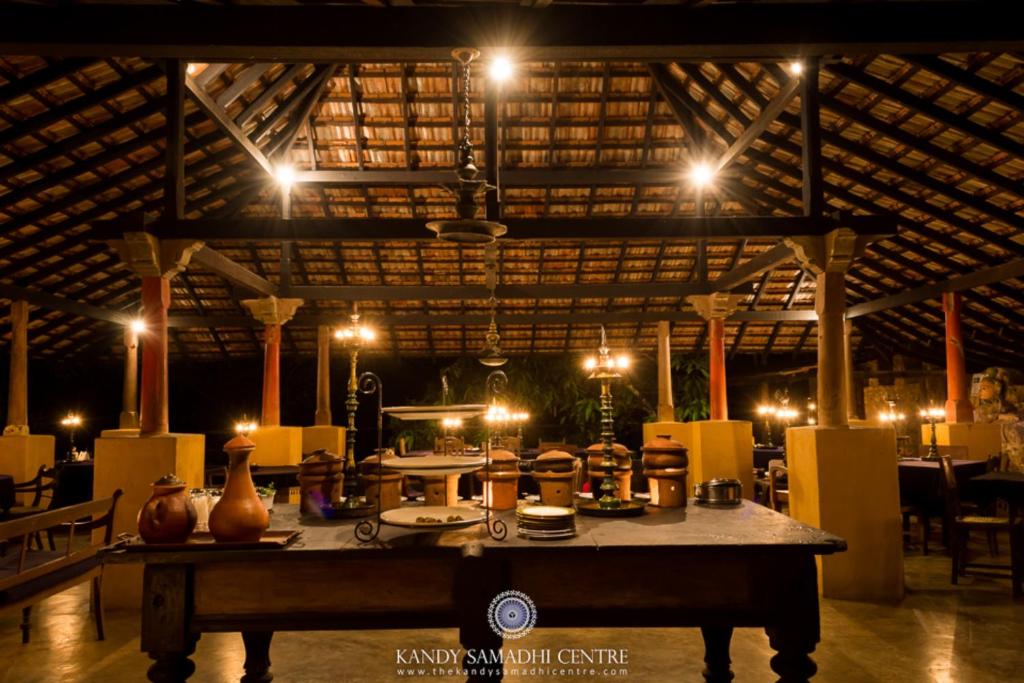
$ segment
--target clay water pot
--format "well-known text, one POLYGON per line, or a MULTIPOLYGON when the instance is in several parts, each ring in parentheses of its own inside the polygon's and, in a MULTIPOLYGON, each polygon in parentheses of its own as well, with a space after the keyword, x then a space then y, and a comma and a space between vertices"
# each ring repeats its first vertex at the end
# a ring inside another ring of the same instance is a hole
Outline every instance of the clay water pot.
POLYGON ((209 529, 217 542, 257 542, 269 525, 269 514, 259 497, 251 478, 248 459, 255 447, 254 443, 244 436, 240 435, 225 443, 224 450, 229 456, 228 472, 222 496, 210 513, 209 529))
POLYGON ((402 494, 403 476, 399 473, 385 468, 380 473, 379 456, 369 456, 360 463, 360 473, 359 478, 367 502, 373 505, 377 504, 378 494, 380 498, 381 511, 384 511, 400 507, 402 494))
POLYGON ((460 474, 448 474, 450 475, 422 476, 424 491, 425 506, 445 506, 449 507, 457 505, 459 498, 458 485, 460 474))
POLYGON ((141 508, 137 519, 139 534, 146 543, 184 543, 195 528, 197 520, 197 513, 186 487, 186 483, 172 474, 168 474, 153 483, 151 495, 141 508))
POLYGON ((649 469, 682 468, 688 467, 688 450, 683 444, 665 435, 660 435, 643 445, 643 466, 649 469))
POLYGON ((324 449, 318 449, 308 456, 299 464, 300 512, 305 515, 323 516, 322 510, 341 500, 345 462, 343 458, 324 449))
POLYGON ((576 477, 576 471, 579 466, 575 457, 567 452, 558 450, 551 450, 539 455, 535 461, 532 476, 538 485, 540 493, 540 500, 543 505, 548 505, 564 507, 572 507, 574 492, 574 481, 576 477))
MULTIPOLYGON (((617 497, 621 500, 627 501, 632 499, 631 481, 632 471, 632 463, 629 450, 621 443, 613 443, 613 458, 615 462, 615 471, 613 475, 617 486, 617 497)), ((603 452, 604 446, 601 442, 590 445, 586 450, 588 456, 587 460, 589 476, 591 480, 591 486, 596 498, 602 496, 599 487, 604 478, 604 470, 602 465, 604 458, 603 452)))
POLYGON ((483 483, 483 506, 497 510, 515 509, 518 499, 518 485, 520 474, 518 466, 519 458, 511 451, 498 448, 490 449, 490 462, 487 471, 480 470, 475 473, 477 480, 483 483))
POLYGON ((687 503, 687 483, 688 471, 684 468, 665 468, 663 469, 645 469, 644 474, 648 479, 651 505, 662 507, 685 507, 687 503))

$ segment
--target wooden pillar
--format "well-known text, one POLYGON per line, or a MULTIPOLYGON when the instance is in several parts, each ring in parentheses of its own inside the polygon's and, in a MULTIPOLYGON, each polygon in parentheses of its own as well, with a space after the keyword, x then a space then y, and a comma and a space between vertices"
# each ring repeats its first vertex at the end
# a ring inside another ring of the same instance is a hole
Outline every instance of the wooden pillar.
POLYGON ((845 340, 844 319, 846 306, 845 301, 845 271, 826 271, 817 275, 816 308, 818 319, 818 389, 817 402, 818 424, 823 427, 836 427, 848 425, 847 414, 845 380, 845 340))
POLYGON ((725 319, 734 312, 743 297, 725 292, 717 292, 712 294, 687 296, 687 300, 701 317, 707 321, 709 348, 709 399, 711 420, 728 420, 726 377, 725 367, 724 330, 725 319))
POLYGON ((7 418, 7 423, 3 431, 4 435, 29 435, 28 416, 28 341, 29 307, 27 301, 11 301, 10 311, 11 325, 10 364, 7 418))
POLYGON ((844 380, 846 391, 846 398, 847 408, 846 412, 848 420, 859 419, 858 411, 857 390, 854 375, 854 365, 852 343, 852 335, 853 325, 851 320, 844 320, 844 380))
POLYGON ((961 317, 962 299, 959 292, 944 292, 942 298, 945 320, 947 395, 946 406, 946 421, 950 423, 973 422, 973 411, 969 395, 969 386, 967 377, 961 317))
POLYGON ((301 299, 283 299, 273 296, 262 299, 245 300, 241 302, 257 320, 265 325, 261 426, 267 427, 280 425, 280 352, 281 326, 291 319, 298 307, 303 303, 301 299))
POLYGON ((280 358, 281 324, 267 324, 264 329, 264 358, 262 394, 261 426, 280 426, 280 358))
POLYGON ((125 326, 123 339, 124 351, 124 370, 122 396, 122 410, 119 416, 119 429, 134 429, 139 428, 138 395, 138 354, 139 334, 130 324, 125 326))
POLYGON ((124 239, 111 242, 125 264, 141 278, 142 320, 147 331, 142 348, 139 420, 140 436, 162 435, 169 433, 168 380, 168 309, 171 303, 170 280, 186 268, 193 254, 203 248, 203 243, 195 240, 161 240, 143 231, 124 232, 124 239))
POLYGON ((728 420, 728 412, 725 361, 724 319, 720 317, 712 317, 707 321, 709 345, 709 376, 710 420, 728 420))
POLYGON ((147 330, 146 342, 142 349, 142 372, 140 418, 140 437, 169 433, 168 383, 168 310, 170 303, 170 284, 168 279, 160 276, 144 276, 142 280, 142 317, 147 330))
POLYGON ((317 345, 317 379, 316 388, 317 406, 315 416, 315 426, 328 426, 332 424, 330 393, 330 345, 332 333, 329 327, 321 324, 318 328, 317 345))
POLYGON ((670 422, 675 421, 675 417, 672 385, 670 335, 671 326, 669 321, 659 321, 657 325, 658 394, 658 406, 657 413, 659 422, 670 422))

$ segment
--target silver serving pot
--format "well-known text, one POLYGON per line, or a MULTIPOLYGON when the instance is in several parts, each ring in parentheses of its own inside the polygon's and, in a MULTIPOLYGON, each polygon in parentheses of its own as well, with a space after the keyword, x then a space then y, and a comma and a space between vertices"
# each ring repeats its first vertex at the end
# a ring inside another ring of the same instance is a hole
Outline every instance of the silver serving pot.
POLYGON ((740 481, 735 479, 715 479, 695 484, 694 489, 694 496, 697 502, 711 506, 736 506, 741 503, 742 485, 740 481))

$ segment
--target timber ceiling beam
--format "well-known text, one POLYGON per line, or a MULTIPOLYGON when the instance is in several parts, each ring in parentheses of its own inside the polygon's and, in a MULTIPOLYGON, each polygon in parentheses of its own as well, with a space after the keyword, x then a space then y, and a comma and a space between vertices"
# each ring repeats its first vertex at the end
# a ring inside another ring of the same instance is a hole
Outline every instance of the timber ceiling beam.
POLYGON ((186 75, 185 84, 189 95, 201 110, 240 148, 268 174, 272 176, 274 172, 273 166, 263 153, 228 115, 225 109, 221 106, 190 76, 186 75))
POLYGON ((934 283, 852 306, 847 311, 847 318, 853 318, 889 309, 920 302, 940 298, 943 293, 961 291, 1018 278, 1024 278, 1024 259, 1017 259, 1002 265, 978 270, 969 274, 934 283))
POLYGON ((204 247, 193 255, 191 261, 219 275, 232 284, 263 296, 278 295, 277 287, 264 278, 250 271, 241 265, 208 246, 204 247))
MULTIPOLYGON (((43 291, 4 284, 0 284, 0 298, 25 301, 32 305, 84 317, 120 324, 127 324, 131 319, 131 315, 48 293, 43 291)), ((34 334, 39 330, 33 330, 34 334)))
MULTIPOLYGON (((509 240, 600 240, 776 238, 823 235, 839 227, 848 228, 861 235, 896 235, 896 218, 891 216, 856 216, 836 214, 817 217, 733 217, 625 218, 607 217, 583 219, 579 218, 503 219, 509 230, 509 240)), ((159 217, 146 224, 146 230, 161 238, 229 241, 280 240, 325 241, 349 240, 362 241, 433 241, 437 238, 425 228, 425 221, 418 219, 240 219, 229 220, 197 219, 171 220, 159 217)), ((138 219, 127 222, 121 219, 94 222, 90 237, 98 240, 119 239, 125 231, 138 230, 138 219)))
POLYGON ((131 56, 216 61, 449 61, 452 45, 511 49, 523 60, 626 60, 787 59, 799 55, 1016 51, 1024 48, 1024 12, 1018 3, 993 4, 988 11, 979 11, 978 3, 962 1, 876 2, 857 3, 725 3, 696 8, 681 5, 621 6, 552 6, 541 9, 511 5, 452 7, 276 6, 258 5, 211 6, 195 3, 164 5, 135 3, 66 5, 59 8, 18 4, 0 7, 0 53, 60 56, 131 56))
POLYGON ((760 276, 766 271, 771 270, 777 266, 793 259, 794 255, 792 248, 785 244, 779 244, 769 250, 749 260, 739 267, 729 270, 710 284, 717 291, 731 290, 760 276))

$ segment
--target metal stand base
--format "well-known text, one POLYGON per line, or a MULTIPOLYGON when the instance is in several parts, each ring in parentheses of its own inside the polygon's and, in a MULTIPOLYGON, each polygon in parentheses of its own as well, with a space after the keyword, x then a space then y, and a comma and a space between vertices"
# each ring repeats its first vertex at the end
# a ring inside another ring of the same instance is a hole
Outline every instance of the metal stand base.
POLYGON ((355 518, 366 517, 375 514, 377 509, 374 504, 363 501, 352 505, 341 504, 333 507, 334 513, 337 518, 355 518))
POLYGON ((633 500, 629 501, 622 501, 618 507, 612 508, 608 508, 602 507, 598 501, 589 501, 577 503, 576 508, 580 514, 599 517, 630 517, 642 515, 645 509, 645 504, 633 500))

